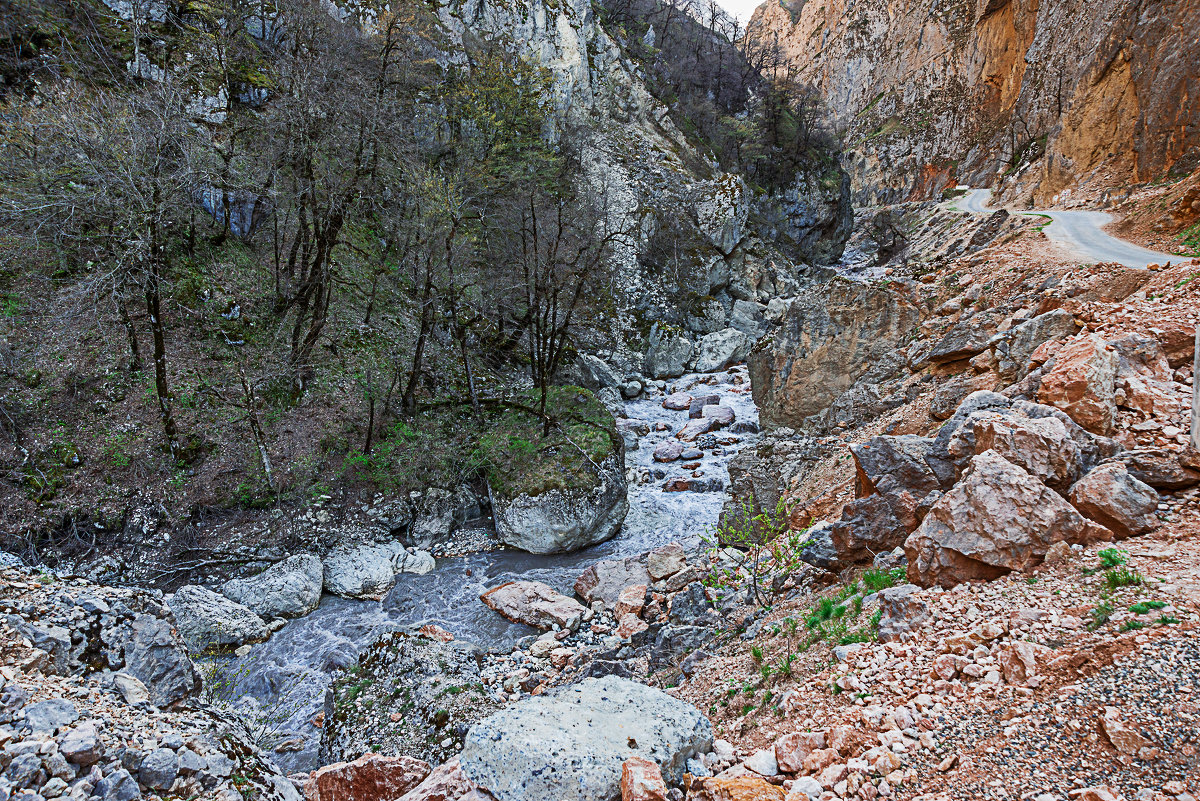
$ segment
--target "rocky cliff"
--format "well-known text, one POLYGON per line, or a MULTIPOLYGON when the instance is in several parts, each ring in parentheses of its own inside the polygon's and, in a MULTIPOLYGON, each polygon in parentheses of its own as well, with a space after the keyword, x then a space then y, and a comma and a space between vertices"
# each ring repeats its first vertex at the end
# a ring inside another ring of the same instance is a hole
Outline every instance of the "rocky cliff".
POLYGON ((1189 0, 1162 2, 1114 0, 908 0, 886 3, 875 0, 771 0, 757 9, 747 34, 762 45, 777 43, 788 66, 820 90, 846 133, 847 159, 859 203, 886 203, 933 196, 954 182, 1000 186, 1009 198, 1049 204, 1073 187, 1150 180, 1176 169, 1194 167, 1200 150, 1200 128, 1197 124, 1199 3, 1189 0))
POLYGON ((586 181, 605 190, 613 220, 636 232, 618 246, 622 341, 636 353, 624 372, 641 373, 640 352, 655 321, 680 328, 689 340, 730 327, 756 337, 761 324, 740 322, 734 308, 737 300, 764 304, 775 296, 793 293, 810 264, 828 264, 840 258, 852 224, 848 177, 834 158, 799 172, 783 189, 767 190, 719 167, 706 142, 681 130, 672 117, 671 99, 654 96, 642 65, 630 55, 631 40, 623 27, 602 25, 594 4, 580 0, 564 3, 529 0, 509 4, 470 0, 441 7, 439 18, 458 44, 477 38, 509 42, 525 56, 551 71, 558 118, 556 135, 573 137, 584 142, 586 181))

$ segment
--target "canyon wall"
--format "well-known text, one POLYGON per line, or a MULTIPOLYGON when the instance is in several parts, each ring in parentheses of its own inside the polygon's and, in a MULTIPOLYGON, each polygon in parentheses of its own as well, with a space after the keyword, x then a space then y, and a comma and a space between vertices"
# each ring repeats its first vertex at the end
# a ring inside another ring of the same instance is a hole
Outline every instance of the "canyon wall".
POLYGON ((769 0, 756 10, 747 35, 758 45, 778 44, 787 71, 820 90, 846 137, 845 167, 851 170, 858 204, 886 203, 933 196, 954 183, 997 186, 1008 199, 1042 204, 1065 199, 1063 190, 1157 179, 1168 172, 1194 168, 1200 158, 1200 3, 1195 0, 769 0))

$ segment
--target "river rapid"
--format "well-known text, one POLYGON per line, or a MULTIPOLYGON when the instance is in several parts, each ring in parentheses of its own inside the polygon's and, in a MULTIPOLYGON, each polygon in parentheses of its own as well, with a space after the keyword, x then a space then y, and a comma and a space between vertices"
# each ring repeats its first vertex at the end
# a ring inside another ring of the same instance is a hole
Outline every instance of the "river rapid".
POLYGON ((288 734, 286 750, 276 753, 276 761, 287 771, 310 770, 318 764, 319 730, 310 722, 320 712, 332 672, 356 662, 359 652, 387 630, 413 630, 432 623, 484 648, 508 652, 521 638, 538 632, 530 627, 509 622, 479 601, 482 591, 511 580, 538 580, 570 596, 577 577, 587 566, 601 560, 635 556, 676 540, 692 553, 702 547, 701 535, 716 525, 728 490, 728 464, 738 451, 756 439, 757 415, 744 365, 713 374, 688 375, 669 383, 668 387, 698 395, 715 395, 737 415, 733 428, 702 436, 695 444, 704 452, 699 464, 705 480, 720 478, 721 490, 664 492, 662 487, 677 478, 693 478, 680 462, 664 465, 653 462, 654 447, 674 436, 688 419, 688 412, 663 409, 664 392, 654 391, 625 404, 626 417, 649 424, 649 433, 638 438, 638 449, 626 449, 629 513, 620 532, 608 541, 570 554, 534 555, 511 549, 438 559, 435 569, 426 575, 402 574, 382 602, 352 600, 326 595, 317 610, 284 626, 267 641, 256 646, 233 668, 242 702, 262 706, 257 715, 271 719, 269 726, 288 734))

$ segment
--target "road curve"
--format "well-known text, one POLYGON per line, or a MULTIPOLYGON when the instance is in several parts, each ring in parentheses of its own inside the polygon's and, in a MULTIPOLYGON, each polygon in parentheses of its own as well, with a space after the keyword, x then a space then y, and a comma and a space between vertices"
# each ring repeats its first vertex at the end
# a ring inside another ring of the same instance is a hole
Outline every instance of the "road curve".
MULTIPOLYGON (((1161 253, 1140 247, 1110 235, 1101 229, 1113 219, 1105 212, 1087 211, 1032 210, 1014 212, 1027 215, 1048 217, 1051 221, 1043 230, 1048 239, 1062 244, 1077 256, 1090 262, 1116 262, 1132 268, 1144 269, 1151 263, 1164 265, 1168 262, 1178 263, 1189 258, 1178 254, 1161 253)), ((988 214, 997 210, 989 206, 992 194, 990 189, 975 189, 969 191, 955 204, 965 211, 978 214, 988 214)))

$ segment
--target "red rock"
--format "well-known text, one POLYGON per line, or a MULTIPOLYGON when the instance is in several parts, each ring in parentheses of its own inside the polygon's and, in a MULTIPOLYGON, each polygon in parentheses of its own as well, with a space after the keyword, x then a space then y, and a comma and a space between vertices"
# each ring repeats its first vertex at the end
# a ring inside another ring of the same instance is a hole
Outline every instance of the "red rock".
POLYGON ((453 759, 437 768, 419 785, 401 797, 398 801, 496 801, 492 795, 474 785, 462 771, 458 759, 453 759))
POLYGON ((804 759, 803 768, 803 773, 818 773, 836 762, 839 756, 838 752, 831 748, 826 748, 813 751, 804 759))
POLYGON ((305 785, 305 801, 393 801, 402 797, 425 780, 431 773, 430 765, 426 762, 405 756, 389 757, 371 753, 349 763, 339 762, 320 768, 305 785))
POLYGON ((585 610, 580 603, 559 593, 544 583, 533 581, 517 581, 503 584, 484 592, 479 597, 485 604, 511 621, 546 629, 556 624, 564 628, 576 628, 585 610))
POLYGON ((643 608, 647 584, 636 584, 628 586, 622 590, 614 606, 614 617, 620 621, 626 614, 638 615, 643 608))
POLYGON ((804 768, 804 761, 812 752, 825 747, 825 737, 823 732, 794 732, 778 739, 775 743, 775 752, 778 765, 781 771, 787 773, 800 773, 804 768))
POLYGON ((1052 652, 1050 648, 1039 644, 1026 641, 1014 641, 999 648, 996 655, 1004 680, 1011 685, 1020 686, 1028 684, 1036 675, 1039 663, 1045 663, 1052 652))
POLYGON ((450 642, 454 639, 454 635, 450 632, 434 624, 427 624, 419 628, 418 633, 423 636, 442 642, 450 642))
POLYGON ((689 801, 784 801, 785 795, 782 789, 771 784, 761 777, 746 775, 737 776, 720 776, 704 779, 694 783, 688 795, 689 801))
POLYGON ((640 757, 632 757, 623 763, 621 783, 621 801, 667 801, 667 788, 659 767, 654 761, 640 757))
POLYGON ((648 624, 631 611, 619 619, 619 624, 615 634, 623 638, 629 638, 635 634, 648 629, 648 624))
POLYGON ((1114 398, 1118 359, 1117 352, 1096 334, 1086 334, 1069 341, 1056 355, 1054 365, 1042 379, 1038 394, 1039 401, 1064 411, 1081 426, 1093 433, 1105 435, 1111 432, 1115 410, 1114 398))

